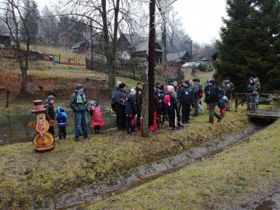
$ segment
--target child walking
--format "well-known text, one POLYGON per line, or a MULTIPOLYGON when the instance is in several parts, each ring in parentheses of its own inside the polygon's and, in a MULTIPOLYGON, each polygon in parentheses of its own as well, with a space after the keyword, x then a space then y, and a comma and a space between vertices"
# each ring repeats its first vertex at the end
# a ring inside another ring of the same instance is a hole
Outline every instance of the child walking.
POLYGON ((100 133, 100 130, 103 125, 104 127, 103 114, 101 108, 99 105, 100 104, 96 101, 91 101, 90 104, 90 113, 92 116, 91 121, 91 125, 89 126, 94 129, 94 133, 100 133))
POLYGON ((56 116, 57 123, 59 130, 59 134, 58 134, 60 141, 63 137, 63 139, 66 139, 66 135, 67 119, 68 118, 67 114, 61 106, 59 106, 57 107, 56 116))

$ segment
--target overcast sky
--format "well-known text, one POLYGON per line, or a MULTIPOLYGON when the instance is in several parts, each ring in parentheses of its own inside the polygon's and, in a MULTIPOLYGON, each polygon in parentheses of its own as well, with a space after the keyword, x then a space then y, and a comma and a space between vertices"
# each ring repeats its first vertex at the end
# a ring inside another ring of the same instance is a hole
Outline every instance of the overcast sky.
MULTIPOLYGON (((191 37, 194 41, 201 44, 205 44, 210 42, 220 37, 219 36, 220 29, 223 23, 221 18, 226 16, 226 0, 178 0, 174 5, 175 9, 177 10, 179 15, 182 19, 183 25, 186 31, 191 37)), ((36 0, 41 10, 45 5, 51 7, 55 7, 54 2, 59 2, 56 0, 36 0)))

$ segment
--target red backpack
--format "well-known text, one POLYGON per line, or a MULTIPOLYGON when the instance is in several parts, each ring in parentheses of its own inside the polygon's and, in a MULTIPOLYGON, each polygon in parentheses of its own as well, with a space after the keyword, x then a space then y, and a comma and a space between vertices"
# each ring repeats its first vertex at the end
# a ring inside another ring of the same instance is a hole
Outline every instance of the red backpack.
POLYGON ((164 103, 166 106, 170 106, 171 104, 171 98, 169 94, 165 94, 167 95, 164 95, 164 103))

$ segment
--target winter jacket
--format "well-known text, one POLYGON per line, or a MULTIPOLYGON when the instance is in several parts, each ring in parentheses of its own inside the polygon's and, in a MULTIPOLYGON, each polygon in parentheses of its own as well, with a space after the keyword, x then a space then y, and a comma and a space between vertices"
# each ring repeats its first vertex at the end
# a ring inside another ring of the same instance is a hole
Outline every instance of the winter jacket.
POLYGON ((220 89, 219 87, 218 100, 218 107, 221 108, 226 108, 227 98, 227 96, 225 95, 225 91, 222 86, 220 89))
POLYGON ((193 95, 194 99, 197 99, 202 97, 203 95, 203 89, 202 85, 198 82, 194 82, 193 87, 192 85, 193 95))
POLYGON ((85 94, 79 94, 76 90, 72 95, 70 101, 70 105, 71 109, 75 112, 82 112, 87 110, 87 100, 85 94))
POLYGON ((55 112, 53 104, 52 104, 46 99, 44 103, 44 107, 46 108, 46 119, 49 120, 55 120, 55 112))
POLYGON ((178 105, 176 99, 174 95, 170 93, 165 93, 164 96, 164 103, 167 110, 172 110, 176 109, 176 110, 178 109, 178 105))
POLYGON ((125 103, 125 114, 128 115, 135 115, 136 113, 136 100, 135 96, 129 95, 128 96, 125 103))
POLYGON ((206 86, 204 91, 205 93, 205 101, 207 104, 214 103, 218 103, 219 97, 219 89, 217 85, 215 84, 211 85, 208 85, 206 86))
POLYGON ((91 109, 92 116, 91 121, 91 127, 94 128, 96 126, 103 126, 104 124, 103 118, 103 114, 101 109, 100 106, 92 106, 91 109))
POLYGON ((256 94, 257 96, 258 92, 258 89, 256 84, 254 83, 248 83, 247 86, 247 92, 251 94, 256 94))
POLYGON ((193 102, 193 92, 192 87, 189 86, 182 89, 181 99, 180 99, 182 104, 192 104, 193 102))
POLYGON ((142 89, 138 88, 136 88, 136 100, 137 110, 141 110, 142 106, 142 89))
POLYGON ((65 128, 67 125, 67 118, 68 118, 67 114, 62 107, 58 106, 57 109, 56 114, 56 118, 55 116, 57 123, 58 127, 61 128, 65 128))
POLYGON ((222 87, 225 92, 226 97, 229 99, 231 99, 232 94, 235 89, 235 87, 233 83, 231 82, 230 82, 223 84, 222 87))
POLYGON ((120 105, 125 106, 126 96, 126 95, 123 90, 115 90, 114 92, 113 90, 112 99, 112 106, 116 104, 120 105))

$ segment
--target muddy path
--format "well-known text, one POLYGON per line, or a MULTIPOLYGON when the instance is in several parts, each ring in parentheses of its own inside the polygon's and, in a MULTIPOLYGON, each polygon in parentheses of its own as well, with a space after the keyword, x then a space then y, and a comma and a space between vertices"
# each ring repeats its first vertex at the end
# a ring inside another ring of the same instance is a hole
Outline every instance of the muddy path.
POLYGON ((45 199, 43 202, 34 204, 33 208, 34 210, 39 209, 41 210, 46 209, 79 209, 86 206, 91 203, 101 200, 120 193, 167 174, 172 173, 188 165, 196 162, 213 155, 231 146, 244 140, 251 135, 263 128, 252 124, 248 124, 245 128, 238 132, 232 133, 227 135, 223 138, 214 140, 203 144, 195 148, 190 149, 178 155, 143 165, 139 166, 128 171, 124 177, 120 178, 112 179, 110 184, 93 184, 90 186, 84 186, 73 191, 55 195, 51 198, 45 199))

